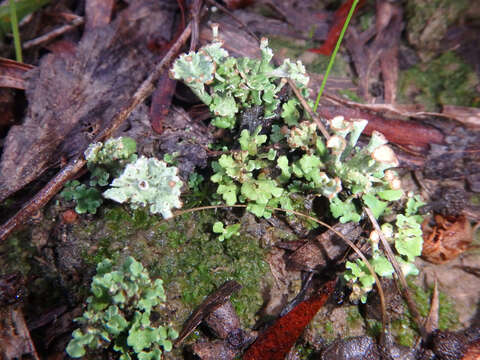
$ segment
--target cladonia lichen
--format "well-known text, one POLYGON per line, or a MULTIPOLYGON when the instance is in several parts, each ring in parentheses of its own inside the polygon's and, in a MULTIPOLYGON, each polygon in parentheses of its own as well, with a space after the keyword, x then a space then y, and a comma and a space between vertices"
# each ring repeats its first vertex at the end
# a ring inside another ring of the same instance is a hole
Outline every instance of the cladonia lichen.
POLYGON ((155 158, 140 157, 133 163, 128 164, 122 174, 117 178, 112 181, 110 189, 106 190, 103 194, 105 198, 113 200, 120 203, 128 202, 134 210, 140 206, 148 208, 152 214, 160 213, 165 218, 170 218, 172 215, 172 208, 179 208, 183 205, 180 199, 182 181, 177 175, 178 169, 175 167, 168 167, 166 163, 155 158))

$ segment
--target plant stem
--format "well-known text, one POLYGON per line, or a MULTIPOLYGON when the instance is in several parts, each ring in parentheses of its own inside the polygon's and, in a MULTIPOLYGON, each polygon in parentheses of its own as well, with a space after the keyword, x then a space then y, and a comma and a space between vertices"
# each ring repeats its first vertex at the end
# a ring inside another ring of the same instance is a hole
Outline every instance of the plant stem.
POLYGON ((16 56, 16 60, 19 62, 23 62, 21 46, 20 38, 17 15, 16 6, 15 0, 9 0, 10 19, 12 32, 14 41, 15 52, 16 56))
POLYGON ((341 32, 333 52, 330 58, 329 62, 318 93, 313 110, 315 113, 319 104, 320 98, 323 92, 330 72, 333 66, 334 61, 347 28, 353 14, 357 5, 359 0, 354 0, 341 31, 341 32))

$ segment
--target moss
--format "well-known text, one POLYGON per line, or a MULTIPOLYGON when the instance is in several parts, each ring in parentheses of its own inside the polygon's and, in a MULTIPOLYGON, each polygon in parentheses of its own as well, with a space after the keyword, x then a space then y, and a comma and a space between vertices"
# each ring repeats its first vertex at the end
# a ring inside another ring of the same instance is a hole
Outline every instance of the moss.
POLYGON ((402 318, 400 319, 396 319, 391 322, 391 327, 392 333, 396 342, 400 345, 410 347, 414 347, 415 339, 418 335, 417 331, 412 327, 412 322, 408 319, 402 318))
POLYGON ((447 0, 408 0, 406 7, 407 29, 407 36, 409 40, 419 51, 419 55, 423 60, 427 60, 434 56, 442 41, 447 31, 448 27, 458 21, 468 8, 471 3, 467 0, 459 0, 455 1, 447 0))
MULTIPOLYGON (((392 322, 392 333, 396 341, 400 344, 406 346, 413 346, 415 340, 419 335, 416 329, 416 327, 407 310, 402 316, 392 322)), ((451 300, 443 293, 439 291, 439 321, 438 328, 441 330, 447 330, 454 331, 460 329, 460 324, 457 313, 451 300)), ((414 299, 421 316, 426 319, 430 310, 430 303, 433 291, 433 288, 430 288, 425 291, 420 286, 416 285, 409 281, 409 286, 412 291, 414 299)))
POLYGON ((258 239, 244 233, 221 243, 211 231, 213 222, 218 221, 218 215, 211 210, 185 214, 168 222, 157 216, 151 216, 143 210, 130 211, 120 206, 111 208, 105 209, 103 217, 92 223, 87 233, 81 224, 76 224, 72 230, 79 244, 84 244, 83 252, 86 263, 92 267, 105 258, 120 258, 132 254, 148 268, 152 277, 159 277, 164 280, 165 288, 176 316, 175 323, 179 326, 199 303, 225 281, 233 279, 239 282, 244 288, 232 297, 232 301, 241 319, 246 326, 252 326, 255 321, 255 314, 262 304, 261 287, 269 267, 263 260, 266 250, 260 248, 258 239))
POLYGON ((347 310, 347 323, 349 328, 351 328, 358 327, 360 323, 363 323, 363 318, 359 310, 358 306, 349 306, 347 310))
POLYGON ((402 72, 399 81, 399 94, 401 97, 401 101, 409 103, 414 102, 424 105, 426 109, 431 111, 438 110, 438 106, 447 104, 451 105, 466 106, 479 106, 479 94, 475 91, 475 87, 479 84, 479 80, 477 76, 470 66, 465 63, 452 52, 447 52, 436 59, 428 63, 419 64, 407 70, 402 72))
MULTIPOLYGON (((190 310, 197 305, 208 295, 227 280, 233 279, 239 282, 243 287, 240 292, 232 297, 232 302, 244 324, 251 327, 254 322, 254 315, 263 302, 260 291, 262 282, 268 269, 267 265, 263 260, 266 251, 260 248, 257 240, 243 233, 239 236, 235 236, 223 242, 219 242, 210 231, 215 216, 196 213, 184 215, 168 223, 167 229, 163 229, 162 233, 167 234, 166 246, 154 250, 158 256, 158 262, 152 271, 157 275, 165 280, 168 295, 178 291, 182 301, 190 310), (188 234, 175 229, 190 229, 188 234)), ((166 235, 158 233, 159 238, 166 235)))
MULTIPOLYGON (((460 328, 460 324, 458 314, 455 309, 454 305, 447 295, 439 291, 439 322, 438 326, 440 330, 449 330, 453 331, 460 328)), ((411 283, 409 283, 410 288, 414 291, 414 299, 418 307, 420 313, 423 317, 427 317, 430 310, 430 303, 433 292, 433 286, 426 291, 420 287, 411 283)))
POLYGON ((0 274, 14 273, 19 272, 24 276, 28 275, 32 268, 33 257, 36 255, 36 250, 30 239, 30 230, 17 232, 5 241, 0 243, 0 252, 2 255, 0 258, 0 274))
MULTIPOLYGON (((354 76, 351 71, 349 63, 341 56, 337 56, 331 70, 330 75, 334 77, 348 78, 352 79, 354 76)), ((307 71, 310 72, 320 74, 325 74, 330 58, 330 56, 320 55, 322 54, 316 54, 316 55, 311 62, 305 64, 307 71)))

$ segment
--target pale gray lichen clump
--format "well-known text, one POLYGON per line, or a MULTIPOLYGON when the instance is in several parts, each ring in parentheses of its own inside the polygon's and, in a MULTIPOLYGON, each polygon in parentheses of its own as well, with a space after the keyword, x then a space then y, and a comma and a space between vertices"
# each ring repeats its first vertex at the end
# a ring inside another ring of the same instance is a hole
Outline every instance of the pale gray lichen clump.
POLYGON ((122 174, 111 183, 111 188, 103 193, 104 197, 121 203, 128 202, 133 209, 140 207, 149 207, 150 212, 154 214, 160 213, 165 218, 170 218, 172 214, 171 208, 181 208, 182 204, 180 198, 182 182, 177 175, 178 169, 175 167, 169 167, 166 163, 155 158, 147 158, 142 156, 133 163, 127 165, 122 174))
POLYGON ((169 75, 174 79, 181 80, 207 105, 215 116, 211 124, 221 128, 234 128, 236 121, 236 115, 243 109, 255 106, 264 106, 264 119, 275 117, 275 112, 280 104, 277 94, 286 83, 286 79, 292 79, 302 92, 304 96, 308 98, 308 90, 307 86, 309 79, 304 66, 300 61, 292 62, 287 58, 280 67, 274 67, 271 63, 274 54, 268 46, 268 40, 263 38, 260 45, 261 59, 239 58, 230 57, 226 50, 222 48, 222 42, 218 37, 218 28, 213 26, 213 42, 200 48, 198 52, 191 52, 181 55, 174 63, 169 75))
POLYGON ((85 158, 89 164, 108 164, 123 160, 134 160, 136 159, 136 143, 134 139, 127 137, 120 137, 107 140, 105 143, 92 143, 85 152, 85 158), (132 159, 133 155, 135 158, 132 159))

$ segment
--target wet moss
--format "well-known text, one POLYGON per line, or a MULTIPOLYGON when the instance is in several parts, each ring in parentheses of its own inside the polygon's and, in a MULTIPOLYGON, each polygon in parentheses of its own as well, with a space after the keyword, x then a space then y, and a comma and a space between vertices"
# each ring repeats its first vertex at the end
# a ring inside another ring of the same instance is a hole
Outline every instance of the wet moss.
POLYGON ((479 84, 479 80, 472 68, 452 52, 447 52, 437 58, 427 63, 419 64, 401 73, 399 81, 399 90, 400 100, 407 103, 418 103, 424 105, 426 110, 433 111, 438 110, 439 105, 479 106, 479 95, 474 88, 479 84))
POLYGON ((28 275, 32 268, 32 262, 33 258, 36 254, 36 250, 29 238, 31 233, 27 230, 18 232, 11 236, 5 241, 0 243, 0 262, 0 274, 20 273, 24 276, 28 275))
POLYGON ((91 268, 105 258, 120 259, 131 254, 148 268, 152 277, 163 278, 168 298, 172 301, 170 305, 177 318, 172 320, 179 327, 196 305, 225 281, 233 279, 239 282, 244 288, 232 297, 232 301, 245 326, 252 326, 255 321, 255 314, 263 303, 261 289, 269 267, 263 260, 266 250, 259 246, 259 240, 241 231, 240 235, 219 243, 216 234, 212 234, 212 224, 218 220, 218 215, 213 210, 185 214, 169 221, 156 216, 151 216, 144 210, 132 210, 119 206, 105 209, 103 215, 85 232, 82 224, 75 225, 72 232, 79 246, 83 246, 84 261, 91 268))
POLYGON ((448 0, 408 0, 406 5, 407 31, 407 35, 409 42, 419 50, 420 57, 424 60, 432 58, 440 46, 449 26, 458 21, 468 8, 470 3, 468 0, 458 0, 454 1, 448 0))
MULTIPOLYGON (((407 310, 405 313, 397 319, 392 322, 392 333, 397 343, 406 346, 413 346, 416 338, 419 336, 415 325, 407 310)), ((458 317, 458 315, 452 302, 445 293, 439 292, 439 321, 438 328, 441 330, 447 330, 454 331, 460 329, 460 323, 458 317)), ((433 291, 433 287, 425 290, 419 286, 409 282, 409 286, 413 293, 414 299, 421 316, 426 319, 430 310, 430 304, 433 291)))

